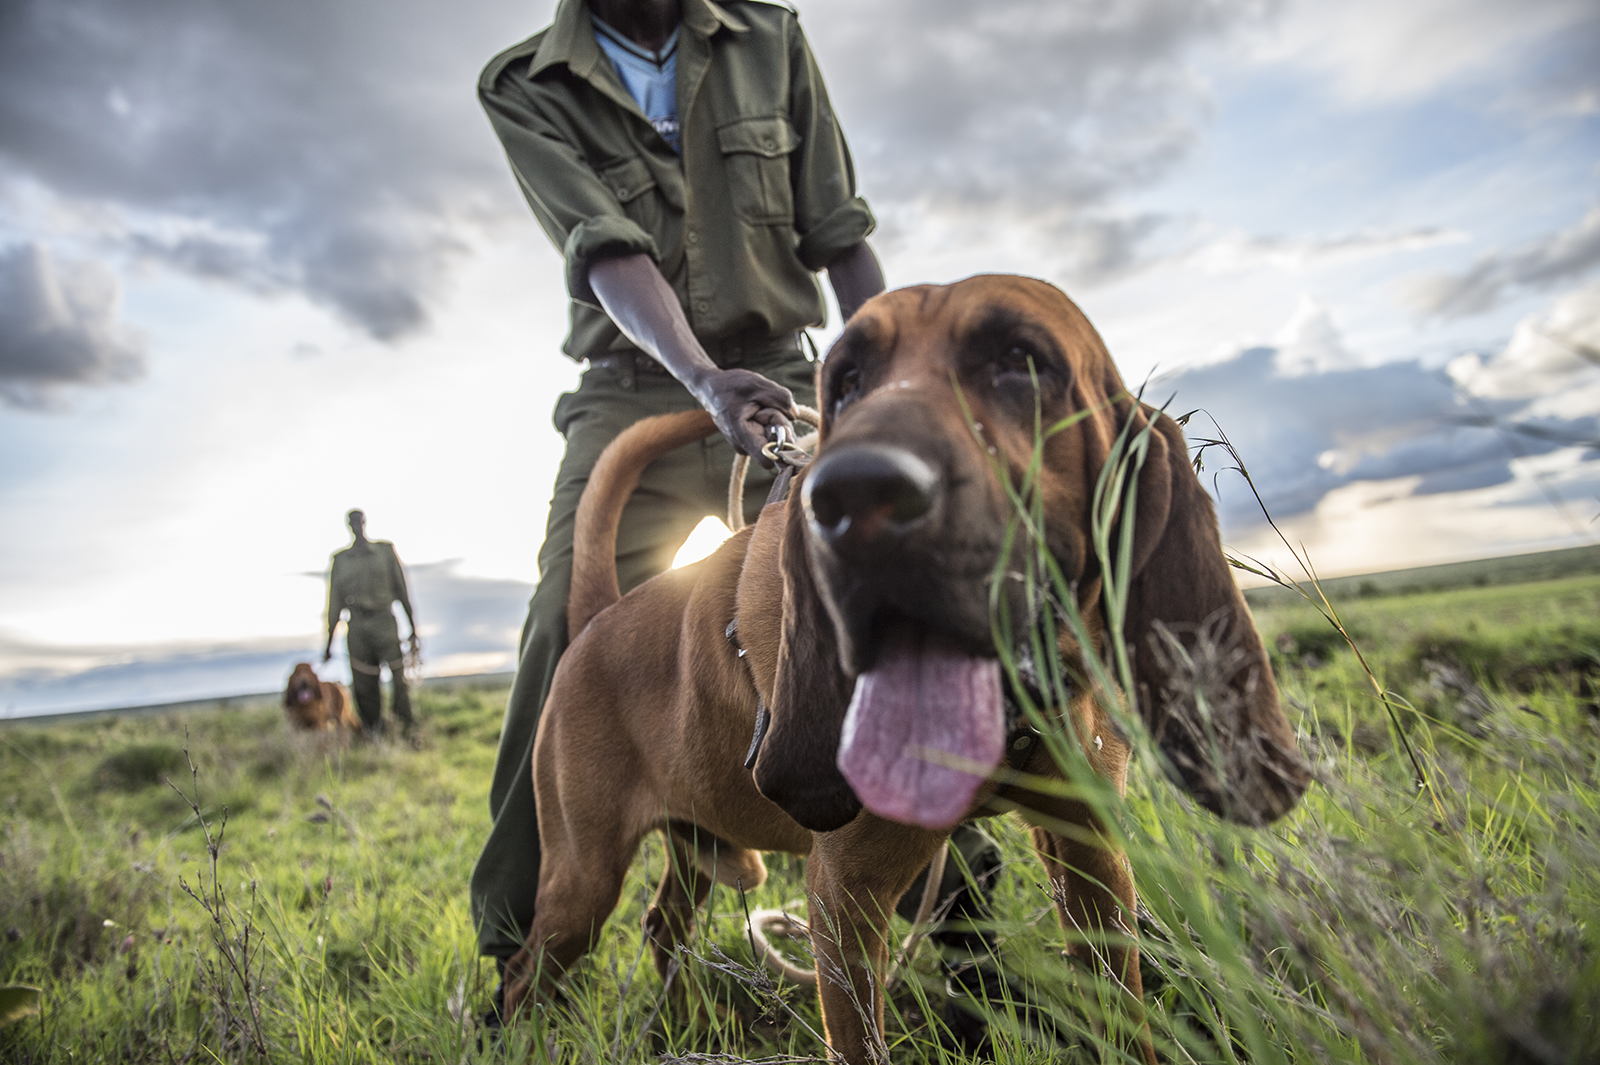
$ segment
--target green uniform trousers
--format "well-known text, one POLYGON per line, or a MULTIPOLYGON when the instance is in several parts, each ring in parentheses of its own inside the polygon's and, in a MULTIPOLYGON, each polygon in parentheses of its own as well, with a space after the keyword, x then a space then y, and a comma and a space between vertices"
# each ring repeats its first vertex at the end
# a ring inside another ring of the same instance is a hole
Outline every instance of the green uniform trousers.
POLYGON ((414 721, 403 672, 404 660, 399 641, 397 622, 391 610, 369 612, 352 609, 347 624, 347 649, 351 665, 353 697, 365 730, 381 730, 381 697, 380 666, 386 664, 390 670, 392 695, 391 711, 408 729, 414 721))
MULTIPOLYGON (((539 869, 540 852, 530 758, 538 721, 558 661, 567 644, 565 616, 570 586, 575 511, 591 470, 602 450, 624 429, 645 417, 698 408, 686 389, 672 377, 591 368, 583 374, 579 387, 559 400, 554 419, 567 444, 556 480, 545 539, 539 555, 540 577, 524 627, 517 671, 504 721, 490 794, 493 827, 471 877, 470 894, 482 954, 506 958, 522 946, 532 921, 539 869)), ((694 527, 708 514, 725 520, 730 472, 735 453, 720 433, 674 451, 649 466, 621 516, 617 544, 618 579, 624 592, 669 568, 677 551, 694 527)), ((790 388, 799 404, 814 405, 814 365, 793 348, 746 357, 741 365, 790 388)), ((755 519, 769 492, 772 474, 751 463, 745 493, 747 521, 755 519)))

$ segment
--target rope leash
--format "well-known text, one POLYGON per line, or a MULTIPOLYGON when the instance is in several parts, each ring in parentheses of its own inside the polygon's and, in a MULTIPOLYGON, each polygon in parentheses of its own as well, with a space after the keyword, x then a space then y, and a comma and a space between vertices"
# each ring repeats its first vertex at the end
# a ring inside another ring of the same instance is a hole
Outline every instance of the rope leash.
POLYGON ((423 662, 420 645, 420 639, 414 632, 407 642, 404 655, 403 676, 408 687, 414 690, 419 688, 423 679, 423 662))
MULTIPOLYGON (((407 640, 402 659, 390 664, 391 676, 396 672, 394 667, 397 663, 401 666, 401 672, 408 687, 416 687, 422 679, 422 660, 420 650, 420 641, 414 637, 407 640)), ((370 664, 350 657, 349 663, 353 671, 375 677, 381 677, 382 666, 386 663, 370 664)))
MULTIPOLYGON (((778 438, 763 445, 762 455, 776 464, 780 470, 791 473, 804 468, 811 460, 811 450, 815 448, 817 435, 814 431, 797 440, 791 440, 789 431, 782 427, 777 427, 778 438)), ((741 453, 735 457, 729 483, 727 524, 731 532, 737 532, 747 524, 744 518, 744 487, 750 459, 741 453)), ((820 413, 813 408, 796 405, 797 420, 816 428, 820 426, 820 413)))
MULTIPOLYGON (((808 923, 781 909, 758 909, 749 914, 747 930, 760 962, 776 975, 802 986, 816 986, 818 981, 816 969, 806 969, 791 962, 773 947, 769 937, 775 936, 795 940, 809 937, 808 923)), ((949 848, 946 842, 935 854, 927 870, 927 877, 916 917, 895 958, 885 983, 886 991, 892 991, 897 985, 917 948, 930 930, 930 923, 939 902, 949 848)))
MULTIPOLYGON (((758 909, 749 915, 747 929, 760 961, 776 974, 797 984, 816 986, 816 970, 799 967, 786 959, 772 946, 769 936, 798 939, 809 936, 808 924, 781 909, 758 909)), ((927 871, 926 883, 912 927, 902 942, 886 983, 889 990, 894 987, 926 934, 939 899, 948 853, 947 843, 936 852, 927 871)), ((793 441, 787 429, 779 426, 776 438, 763 446, 762 454, 780 468, 780 484, 795 471, 803 469, 810 463, 818 435, 815 431, 793 441)), ((728 528, 735 533, 744 527, 744 489, 750 458, 741 454, 736 456, 731 473, 728 497, 728 528)), ((797 419, 815 429, 820 428, 820 413, 812 408, 796 405, 797 419)))

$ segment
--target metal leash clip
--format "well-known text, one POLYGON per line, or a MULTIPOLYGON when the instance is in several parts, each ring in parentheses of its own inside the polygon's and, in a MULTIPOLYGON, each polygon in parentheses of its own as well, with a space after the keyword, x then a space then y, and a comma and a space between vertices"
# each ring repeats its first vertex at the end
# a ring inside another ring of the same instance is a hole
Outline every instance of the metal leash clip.
POLYGON ((762 448, 762 455, 771 461, 797 469, 804 468, 811 460, 810 454, 796 444, 791 427, 783 425, 768 427, 768 433, 771 438, 762 448))

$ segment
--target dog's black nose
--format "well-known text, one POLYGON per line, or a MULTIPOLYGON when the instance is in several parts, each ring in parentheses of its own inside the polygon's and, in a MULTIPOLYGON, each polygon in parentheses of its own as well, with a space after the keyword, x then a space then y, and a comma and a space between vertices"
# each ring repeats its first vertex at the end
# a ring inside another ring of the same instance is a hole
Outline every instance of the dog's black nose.
POLYGON ((805 479, 802 500, 809 522, 826 543, 835 547, 868 547, 898 540, 923 520, 932 508, 939 479, 934 469, 914 454, 902 448, 861 443, 830 452, 815 462, 805 479))

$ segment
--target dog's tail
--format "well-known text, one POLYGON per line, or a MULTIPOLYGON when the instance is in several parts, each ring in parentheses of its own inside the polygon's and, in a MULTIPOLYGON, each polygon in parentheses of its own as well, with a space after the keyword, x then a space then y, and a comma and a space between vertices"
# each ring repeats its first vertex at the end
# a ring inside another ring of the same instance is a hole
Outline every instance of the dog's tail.
POLYGON ((627 429, 608 445, 594 466, 579 503, 575 519, 573 569, 567 616, 569 640, 581 632, 593 617, 621 597, 615 558, 618 526, 624 507, 650 462, 677 448, 699 440, 716 431, 711 415, 699 409, 644 419, 627 429))

